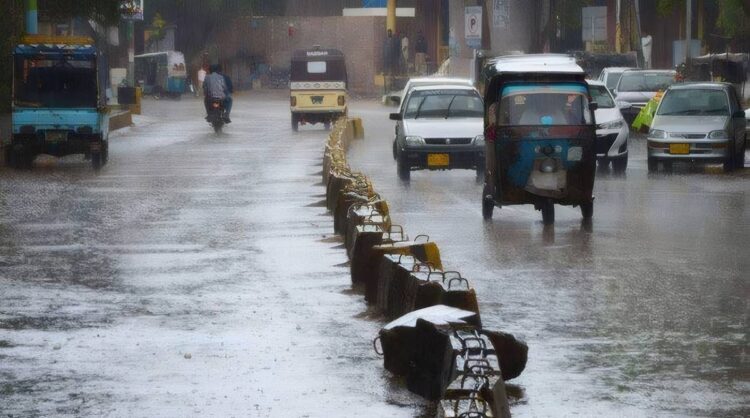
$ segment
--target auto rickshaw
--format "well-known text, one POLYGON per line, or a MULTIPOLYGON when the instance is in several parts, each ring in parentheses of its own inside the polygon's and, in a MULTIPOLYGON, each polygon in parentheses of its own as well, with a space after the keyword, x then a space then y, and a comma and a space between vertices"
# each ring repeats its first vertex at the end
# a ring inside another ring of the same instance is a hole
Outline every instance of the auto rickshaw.
POLYGON ((546 54, 500 57, 488 62, 484 69, 481 84, 484 91, 485 105, 486 172, 482 201, 483 217, 487 220, 492 218, 494 206, 531 204, 542 213, 544 225, 554 224, 554 205, 580 206, 584 220, 593 216, 593 190, 596 162, 595 146, 596 130, 594 115, 597 105, 591 102, 584 72, 571 56, 546 54))
POLYGON ((294 51, 292 58, 290 76, 290 90, 291 122, 293 130, 297 131, 300 124, 310 124, 323 123, 327 129, 339 117, 347 114, 347 84, 348 80, 344 56, 341 51, 334 49, 323 49, 317 46, 311 49, 294 51))

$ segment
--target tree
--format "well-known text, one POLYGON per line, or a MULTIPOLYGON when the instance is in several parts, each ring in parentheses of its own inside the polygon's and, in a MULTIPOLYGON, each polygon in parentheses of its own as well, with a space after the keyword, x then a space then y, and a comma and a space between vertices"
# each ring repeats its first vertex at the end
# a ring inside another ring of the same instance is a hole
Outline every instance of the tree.
POLYGON ((747 37, 750 36, 750 10, 750 4, 742 0, 719 0, 719 15, 717 21, 717 27, 722 30, 724 35, 733 38, 747 37))

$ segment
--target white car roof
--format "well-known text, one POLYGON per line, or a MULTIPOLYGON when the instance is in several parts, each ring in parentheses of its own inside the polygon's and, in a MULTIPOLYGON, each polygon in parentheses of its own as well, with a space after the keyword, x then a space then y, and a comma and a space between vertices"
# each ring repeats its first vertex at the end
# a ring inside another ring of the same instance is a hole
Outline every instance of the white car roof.
POLYGON ((606 67, 602 69, 602 72, 621 72, 629 70, 638 70, 638 68, 634 67, 606 67))
POLYGON ((607 85, 603 82, 598 80, 594 80, 588 79, 586 80, 587 84, 594 86, 605 86, 607 85))
POLYGON ((415 91, 436 90, 442 89, 451 90, 470 90, 477 91, 473 86, 469 85, 453 84, 448 84, 442 83, 440 84, 436 84, 424 85, 416 86, 410 89, 415 91))

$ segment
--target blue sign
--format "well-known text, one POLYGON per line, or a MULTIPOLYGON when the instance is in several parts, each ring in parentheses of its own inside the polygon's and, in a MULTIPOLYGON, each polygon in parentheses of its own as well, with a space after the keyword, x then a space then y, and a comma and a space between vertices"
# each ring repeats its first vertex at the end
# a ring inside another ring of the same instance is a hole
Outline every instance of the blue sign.
POLYGON ((362 0, 362 4, 364 8, 383 8, 387 7, 387 0, 362 0))

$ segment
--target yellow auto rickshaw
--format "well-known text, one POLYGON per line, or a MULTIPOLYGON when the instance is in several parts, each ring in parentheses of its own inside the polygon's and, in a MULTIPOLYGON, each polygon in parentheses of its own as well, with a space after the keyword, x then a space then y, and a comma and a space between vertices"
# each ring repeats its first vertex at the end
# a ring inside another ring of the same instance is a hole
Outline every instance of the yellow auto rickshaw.
POLYGON ((327 130, 337 118, 347 114, 348 97, 347 92, 347 76, 346 65, 343 53, 335 49, 323 49, 317 46, 311 49, 298 50, 293 53, 291 64, 290 79, 290 97, 292 130, 297 131, 300 124, 312 124, 323 123, 327 130))

